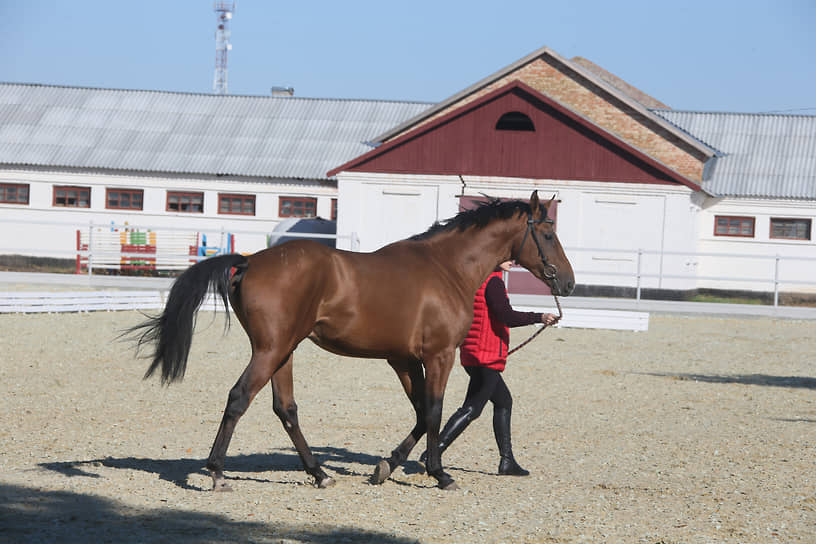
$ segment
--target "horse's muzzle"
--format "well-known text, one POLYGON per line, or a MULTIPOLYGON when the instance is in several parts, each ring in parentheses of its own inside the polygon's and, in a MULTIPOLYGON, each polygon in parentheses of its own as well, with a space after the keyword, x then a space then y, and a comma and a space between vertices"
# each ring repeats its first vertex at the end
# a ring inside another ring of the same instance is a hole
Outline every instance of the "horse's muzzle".
POLYGON ((552 294, 558 296, 568 296, 574 291, 575 284, 573 279, 569 279, 564 281, 559 281, 558 277, 553 277, 548 283, 552 294))

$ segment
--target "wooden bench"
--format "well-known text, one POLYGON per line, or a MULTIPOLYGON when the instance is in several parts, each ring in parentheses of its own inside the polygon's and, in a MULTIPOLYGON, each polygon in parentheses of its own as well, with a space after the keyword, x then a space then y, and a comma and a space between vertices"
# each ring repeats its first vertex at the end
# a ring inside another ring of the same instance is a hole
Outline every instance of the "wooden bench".
MULTIPOLYGON (((647 331, 649 323, 649 312, 576 308, 564 309, 563 319, 555 326, 566 328, 581 328, 604 329, 638 331, 647 331)), ((557 315, 557 309, 553 307, 513 306, 517 311, 531 311, 552 313, 557 315)))

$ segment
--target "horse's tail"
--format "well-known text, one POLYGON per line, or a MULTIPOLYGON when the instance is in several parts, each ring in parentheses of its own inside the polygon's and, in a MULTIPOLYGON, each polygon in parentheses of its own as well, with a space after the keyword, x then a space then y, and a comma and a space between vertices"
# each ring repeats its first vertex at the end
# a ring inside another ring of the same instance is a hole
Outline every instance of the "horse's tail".
POLYGON ((161 366, 161 383, 169 383, 180 379, 184 376, 195 324, 195 316, 207 293, 211 290, 219 295, 223 302, 226 310, 227 327, 229 323, 229 304, 230 270, 234 267, 245 269, 247 265, 247 258, 238 253, 208 258, 196 263, 181 274, 173 283, 163 312, 128 330, 125 334, 134 334, 139 348, 146 344, 154 343, 155 349, 152 356, 152 361, 144 377, 148 378, 161 366))

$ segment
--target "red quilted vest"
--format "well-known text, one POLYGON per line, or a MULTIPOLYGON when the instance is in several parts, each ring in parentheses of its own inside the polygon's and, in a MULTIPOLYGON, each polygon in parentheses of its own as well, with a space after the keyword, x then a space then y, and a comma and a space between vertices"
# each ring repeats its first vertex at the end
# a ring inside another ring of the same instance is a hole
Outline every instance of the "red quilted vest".
POLYGON ((502 271, 491 273, 475 294, 473 312, 473 322, 460 348, 460 358, 462 366, 485 366, 502 372, 505 367, 509 341, 509 329, 499 320, 495 317, 490 316, 485 298, 485 290, 488 282, 494 277, 502 278, 502 271))

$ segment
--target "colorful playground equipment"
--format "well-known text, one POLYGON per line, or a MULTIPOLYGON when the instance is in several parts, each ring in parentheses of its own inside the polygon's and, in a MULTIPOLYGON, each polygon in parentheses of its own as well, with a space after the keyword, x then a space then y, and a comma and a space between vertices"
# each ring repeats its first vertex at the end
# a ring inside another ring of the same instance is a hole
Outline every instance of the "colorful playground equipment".
POLYGON ((234 234, 224 232, 221 237, 224 242, 223 247, 208 245, 207 234, 196 232, 144 230, 126 227, 122 228, 98 225, 76 231, 76 274, 89 273, 89 269, 94 270, 103 270, 113 273, 132 274, 141 271, 173 271, 185 269, 202 258, 227 253, 234 252, 234 234))

